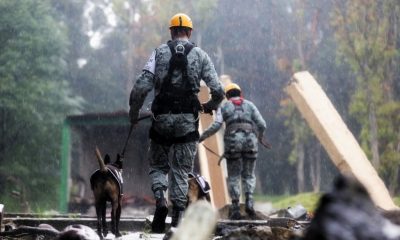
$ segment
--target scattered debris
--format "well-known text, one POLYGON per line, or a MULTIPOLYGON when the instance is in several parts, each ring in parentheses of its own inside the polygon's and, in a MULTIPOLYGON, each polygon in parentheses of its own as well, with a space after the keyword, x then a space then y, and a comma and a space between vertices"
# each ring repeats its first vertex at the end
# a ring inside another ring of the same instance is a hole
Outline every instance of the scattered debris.
POLYGON ((37 237, 34 239, 50 239, 65 240, 69 239, 92 240, 98 240, 100 239, 95 231, 91 228, 84 225, 78 225, 80 224, 72 225, 68 226, 60 232, 52 226, 48 224, 41 224, 37 227, 24 226, 20 226, 15 229, 9 229, 6 231, 0 233, 0 236, 20 239, 25 237, 32 236, 37 237))
MULTIPOLYGON (((240 204, 240 215, 242 216, 241 220, 266 220, 270 217, 261 212, 256 210, 256 213, 254 217, 249 216, 246 212, 245 209, 245 204, 240 204)), ((219 213, 220 219, 229 219, 229 212, 230 204, 229 204, 219 209, 219 213)))
POLYGON ((0 204, 0 233, 2 230, 2 221, 3 213, 4 205, 2 204, 0 204))
POLYGON ((280 209, 274 213, 270 215, 268 216, 270 217, 278 217, 291 218, 300 221, 309 221, 312 219, 312 215, 308 212, 307 211, 301 204, 297 204, 296 206, 292 207, 291 206, 286 209, 280 209))

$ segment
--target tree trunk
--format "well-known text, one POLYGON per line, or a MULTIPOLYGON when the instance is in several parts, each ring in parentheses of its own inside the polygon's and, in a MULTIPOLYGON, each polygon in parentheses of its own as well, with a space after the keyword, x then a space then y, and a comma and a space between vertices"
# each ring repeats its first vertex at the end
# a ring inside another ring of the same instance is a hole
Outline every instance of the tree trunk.
POLYGON ((380 166, 379 146, 378 133, 378 129, 376 116, 375 105, 372 103, 370 103, 369 114, 370 135, 370 140, 372 155, 372 164, 376 170, 378 170, 380 166))
POLYGON ((299 193, 304 192, 305 188, 304 166, 305 156, 305 147, 303 143, 298 143, 296 147, 297 149, 297 173, 298 191, 299 193))
POLYGON ((202 36, 201 32, 197 32, 196 35, 196 42, 195 42, 197 46, 201 47, 202 43, 202 36))
POLYGON ((312 146, 313 158, 311 159, 310 168, 310 175, 313 192, 318 192, 320 191, 321 173, 321 145, 320 145, 316 143, 312 146))
POLYGON ((396 190, 398 186, 398 185, 399 168, 395 167, 394 168, 391 173, 389 185, 388 183, 388 189, 390 193, 392 196, 396 194, 396 190))
POLYGON ((217 54, 218 58, 217 62, 219 63, 220 71, 220 75, 225 74, 224 67, 225 69, 224 60, 224 56, 223 51, 221 45, 218 45, 217 50, 217 54))

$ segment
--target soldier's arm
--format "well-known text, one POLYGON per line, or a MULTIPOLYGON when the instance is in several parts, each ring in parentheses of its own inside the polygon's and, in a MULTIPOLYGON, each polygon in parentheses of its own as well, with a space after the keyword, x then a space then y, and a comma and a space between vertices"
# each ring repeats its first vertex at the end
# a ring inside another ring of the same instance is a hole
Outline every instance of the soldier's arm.
POLYGON ((262 136, 266 128, 266 123, 256 106, 252 103, 251 103, 253 111, 252 112, 252 119, 256 125, 258 133, 262 136))
POLYGON ((216 110, 222 101, 224 97, 224 92, 223 90, 213 63, 208 55, 208 54, 203 51, 202 50, 203 56, 203 62, 202 66, 201 77, 208 87, 210 88, 211 98, 205 105, 206 109, 216 110))
POLYGON ((131 92, 129 101, 130 109, 129 113, 132 124, 133 123, 137 120, 139 115, 139 111, 142 106, 145 99, 148 93, 153 89, 154 83, 154 75, 150 72, 143 70, 143 72, 139 75, 131 92))
POLYGON ((216 116, 216 120, 212 123, 210 127, 209 127, 204 131, 200 137, 199 142, 201 142, 205 139, 211 136, 217 132, 222 126, 223 125, 223 121, 222 117, 221 108, 218 108, 216 116))
POLYGON ((131 123, 136 124, 139 116, 139 111, 142 106, 147 95, 154 87, 154 82, 155 60, 155 53, 154 51, 149 60, 146 64, 142 72, 138 77, 131 91, 130 95, 129 104, 130 108, 129 113, 131 123))

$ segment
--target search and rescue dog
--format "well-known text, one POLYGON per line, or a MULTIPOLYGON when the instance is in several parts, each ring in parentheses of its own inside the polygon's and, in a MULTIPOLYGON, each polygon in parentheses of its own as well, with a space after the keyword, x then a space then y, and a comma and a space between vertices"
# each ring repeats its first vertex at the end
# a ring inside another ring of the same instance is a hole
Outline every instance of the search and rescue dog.
POLYGON ((115 163, 110 163, 110 158, 108 154, 104 155, 104 161, 100 152, 96 146, 96 155, 100 168, 93 173, 90 178, 90 182, 94 197, 97 219, 97 232, 101 239, 106 236, 108 232, 106 220, 106 214, 107 202, 111 202, 111 232, 117 237, 121 236, 119 229, 119 224, 121 213, 121 207, 123 192, 122 165, 122 157, 118 154, 115 163))
POLYGON ((189 182, 188 195, 188 205, 195 202, 199 200, 205 200, 209 202, 211 201, 209 192, 210 190, 210 186, 208 182, 204 179, 204 177, 198 174, 194 173, 189 173, 189 177, 188 184, 189 182))

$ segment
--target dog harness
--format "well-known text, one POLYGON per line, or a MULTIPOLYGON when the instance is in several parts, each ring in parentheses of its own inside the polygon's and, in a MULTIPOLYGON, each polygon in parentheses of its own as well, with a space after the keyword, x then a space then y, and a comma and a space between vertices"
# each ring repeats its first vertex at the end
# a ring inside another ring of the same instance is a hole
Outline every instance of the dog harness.
POLYGON ((110 172, 114 178, 118 183, 120 191, 120 195, 123 195, 123 185, 122 170, 120 170, 116 167, 112 165, 107 165, 108 169, 108 172, 110 172))
MULTIPOLYGON (((111 175, 118 184, 121 197, 123 194, 123 184, 122 171, 120 170, 116 167, 112 165, 106 165, 107 171, 107 173, 111 175)), ((101 174, 100 169, 96 169, 98 170, 94 171, 90 180, 91 183, 92 181, 92 177, 96 174, 101 174)))
POLYGON ((210 186, 208 182, 204 179, 204 177, 198 174, 194 173, 190 173, 188 174, 190 178, 195 178, 196 181, 199 185, 203 193, 206 194, 210 191, 210 186))

